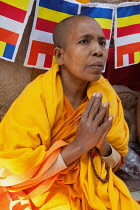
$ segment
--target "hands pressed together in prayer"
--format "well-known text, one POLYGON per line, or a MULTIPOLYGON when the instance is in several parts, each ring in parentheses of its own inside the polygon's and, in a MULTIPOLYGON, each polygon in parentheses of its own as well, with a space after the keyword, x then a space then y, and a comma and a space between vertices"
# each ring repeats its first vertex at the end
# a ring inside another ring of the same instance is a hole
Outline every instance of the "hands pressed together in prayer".
POLYGON ((95 147, 97 148, 100 155, 104 156, 108 156, 110 152, 110 147, 107 142, 106 140, 106 136, 112 125, 112 122, 113 116, 109 116, 109 107, 110 103, 109 102, 105 102, 102 106, 102 93, 94 93, 89 102, 87 106, 85 111, 83 113, 78 127, 77 138, 74 140, 77 141, 79 145, 82 145, 86 152, 95 147))
POLYGON ((68 165, 78 158, 83 154, 93 148, 96 147, 96 148, 101 156, 108 156, 111 154, 111 150, 110 146, 106 140, 106 136, 112 125, 113 116, 111 114, 109 117, 109 110, 110 102, 105 102, 102 106, 102 93, 94 93, 89 102, 84 112, 83 113, 80 121, 78 127, 76 139, 67 146, 62 150, 61 154, 66 164, 67 165, 68 165), (66 152, 71 156, 67 157, 66 152), (71 151, 71 154, 67 151, 71 151))

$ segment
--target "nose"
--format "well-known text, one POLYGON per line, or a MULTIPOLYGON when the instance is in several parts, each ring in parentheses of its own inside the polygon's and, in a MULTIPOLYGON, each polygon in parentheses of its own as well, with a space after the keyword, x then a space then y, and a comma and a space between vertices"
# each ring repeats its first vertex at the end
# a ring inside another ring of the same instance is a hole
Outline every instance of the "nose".
POLYGON ((92 56, 102 57, 103 56, 103 52, 102 47, 98 44, 100 43, 94 43, 92 47, 92 56))

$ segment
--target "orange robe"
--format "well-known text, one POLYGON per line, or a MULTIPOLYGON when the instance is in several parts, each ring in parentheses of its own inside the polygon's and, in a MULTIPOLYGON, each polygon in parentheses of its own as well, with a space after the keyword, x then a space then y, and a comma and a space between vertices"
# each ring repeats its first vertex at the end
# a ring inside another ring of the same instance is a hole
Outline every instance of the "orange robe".
MULTIPOLYGON (((44 210, 48 209, 53 210, 61 209, 66 210, 90 210, 94 209, 101 210, 140 210, 139 205, 134 201, 125 185, 112 171, 111 166, 109 170, 109 181, 104 184, 98 180, 92 170, 89 158, 88 153, 85 154, 79 159, 62 171, 50 178, 46 180, 46 171, 54 162, 60 153, 62 147, 75 139, 78 124, 82 113, 85 109, 88 99, 79 106, 77 110, 73 110, 69 102, 65 97, 63 93, 63 89, 60 78, 58 64, 55 64, 46 74, 40 75, 37 79, 27 86, 23 92, 13 104, 0 125, 0 175, 1 195, 3 198, 3 210, 13 209, 14 210, 30 209, 37 210, 37 209, 44 210)), ((87 97, 90 98, 94 92, 103 92, 103 103, 107 101, 111 101, 110 114, 114 115, 113 125, 107 136, 108 142, 124 157, 128 150, 128 129, 123 117, 123 113, 121 103, 119 99, 110 84, 102 76, 99 81, 89 83, 87 91, 87 97)), ((98 154, 94 159, 97 172, 104 179, 106 175, 105 163, 98 154)))
POLYGON ((90 3, 90 0, 75 0, 81 3, 90 3))

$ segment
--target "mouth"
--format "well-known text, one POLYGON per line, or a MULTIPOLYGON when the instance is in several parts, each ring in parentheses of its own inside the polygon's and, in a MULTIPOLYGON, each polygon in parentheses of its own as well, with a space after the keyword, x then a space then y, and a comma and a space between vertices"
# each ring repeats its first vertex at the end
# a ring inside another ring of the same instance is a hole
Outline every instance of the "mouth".
POLYGON ((88 66, 91 68, 98 69, 96 70, 101 70, 102 71, 104 67, 104 64, 101 62, 98 62, 94 63, 88 66))

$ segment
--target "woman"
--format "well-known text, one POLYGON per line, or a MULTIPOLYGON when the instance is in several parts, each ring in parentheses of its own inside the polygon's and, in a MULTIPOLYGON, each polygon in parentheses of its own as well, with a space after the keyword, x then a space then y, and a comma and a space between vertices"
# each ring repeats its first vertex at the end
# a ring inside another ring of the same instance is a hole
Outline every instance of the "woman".
POLYGON ((3 197, 5 209, 45 209, 55 210, 59 209, 68 210, 88 210, 95 209, 99 210, 110 209, 115 210, 140 209, 139 205, 134 201, 125 185, 119 178, 115 176, 112 170, 116 170, 123 162, 123 158, 126 154, 128 150, 128 129, 124 119, 122 107, 119 99, 111 86, 101 75, 101 73, 107 58, 106 41, 101 28, 97 22, 89 16, 81 15, 77 15, 64 20, 58 24, 54 30, 54 41, 55 47, 54 51, 57 62, 46 74, 41 75, 26 88, 13 104, 3 120, 0 129, 0 156, 1 178, 1 194, 3 197))

